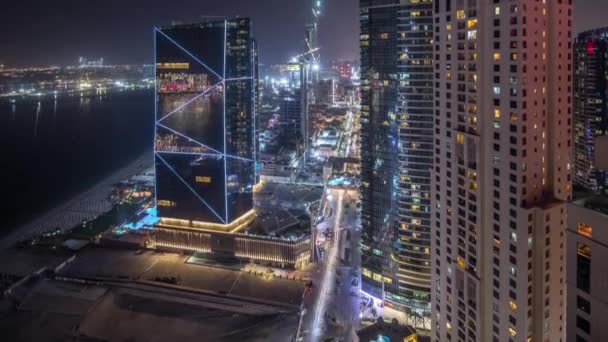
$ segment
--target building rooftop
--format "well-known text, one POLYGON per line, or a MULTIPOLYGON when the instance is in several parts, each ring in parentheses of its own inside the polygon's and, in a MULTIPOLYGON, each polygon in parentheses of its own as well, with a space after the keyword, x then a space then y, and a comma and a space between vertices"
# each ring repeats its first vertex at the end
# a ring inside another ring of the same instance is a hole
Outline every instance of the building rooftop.
POLYGON ((308 215, 305 211, 294 209, 259 209, 257 212, 257 218, 253 225, 247 229, 244 233, 250 235, 257 235, 292 240, 297 240, 310 234, 310 219, 308 215))
POLYGON ((573 202, 574 204, 603 214, 608 216, 608 195, 598 194, 583 190, 575 188, 575 191, 573 195, 573 202))
MULTIPOLYGON (((369 326, 358 331, 357 334, 361 342, 386 341, 411 341, 407 338, 415 338, 417 334, 416 330, 412 327, 407 325, 401 325, 395 319, 391 322, 386 322, 380 317, 377 322, 369 326)), ((416 339, 412 340, 416 342, 416 339)))

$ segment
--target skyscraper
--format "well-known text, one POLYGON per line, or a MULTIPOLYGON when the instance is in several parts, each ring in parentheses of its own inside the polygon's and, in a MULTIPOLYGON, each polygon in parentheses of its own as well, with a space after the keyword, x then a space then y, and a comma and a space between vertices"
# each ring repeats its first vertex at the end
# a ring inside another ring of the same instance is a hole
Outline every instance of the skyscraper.
POLYGON ((540 1, 440 0, 434 2, 435 22, 435 164, 432 180, 433 213, 432 234, 432 334, 435 341, 564 341, 564 288, 563 247, 566 217, 564 201, 571 197, 571 140, 572 0, 548 0, 540 1))
POLYGON ((285 128, 284 132, 294 141, 298 152, 298 156, 307 149, 309 137, 311 132, 309 116, 310 78, 309 79, 310 69, 310 65, 304 58, 288 63, 289 76, 288 80, 290 87, 281 91, 280 111, 285 128))
POLYGON ((252 45, 250 20, 246 18, 234 18, 155 29, 156 51, 156 121, 155 144, 156 191, 158 214, 164 219, 174 219, 186 225, 197 223, 226 226, 253 209, 252 187, 254 183, 254 131, 255 85, 254 50, 252 45))
POLYGON ((399 50, 397 42, 398 38, 397 24, 398 20, 399 0, 360 0, 360 19, 361 35, 360 39, 361 79, 361 193, 362 207, 361 212, 362 234, 362 290, 378 298, 384 298, 385 290, 394 290, 396 284, 393 275, 390 257, 392 250, 392 243, 395 237, 394 230, 395 215, 394 207, 397 190, 396 168, 397 162, 398 127, 396 107, 399 69, 397 61, 399 50))
POLYGON ((302 102, 302 89, 298 87, 298 88, 287 90, 281 90, 281 97, 280 110, 285 126, 285 133, 292 137, 297 137, 298 145, 303 145, 304 133, 304 127, 302 102))
POLYGON ((430 175, 433 163, 433 9, 431 1, 386 0, 382 1, 361 1, 361 44, 362 94, 361 129, 363 254, 362 258, 363 290, 381 299, 388 305, 409 315, 407 323, 422 328, 430 329, 430 244, 431 196, 430 175))
POLYGON ((608 191, 608 172, 597 170, 594 160, 595 156, 595 144, 594 139, 599 136, 608 135, 608 76, 608 27, 584 32, 578 35, 574 45, 574 173, 574 183, 590 191, 598 193, 608 191))
POLYGON ((397 111, 399 128, 398 165, 397 225, 398 237, 391 252, 391 258, 396 265, 395 289, 386 293, 386 300, 409 315, 411 320, 407 323, 419 328, 430 329, 431 295, 431 254, 430 250, 431 230, 431 174, 433 166, 433 104, 433 5, 431 0, 413 1, 407 0, 398 13, 398 92, 397 111))
POLYGON ((254 92, 253 103, 253 114, 254 136, 254 184, 258 184, 260 181, 260 172, 261 170, 259 136, 261 131, 261 126, 259 112, 261 108, 261 102, 259 78, 259 53, 256 39, 252 39, 252 51, 254 83, 253 88, 254 92))

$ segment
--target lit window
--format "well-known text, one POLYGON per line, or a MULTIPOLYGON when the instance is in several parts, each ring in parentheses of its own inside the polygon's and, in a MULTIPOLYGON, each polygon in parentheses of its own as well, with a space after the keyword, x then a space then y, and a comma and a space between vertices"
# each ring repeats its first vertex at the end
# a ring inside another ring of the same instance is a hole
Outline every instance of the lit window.
POLYGON ((590 257, 590 246, 579 242, 578 244, 577 242, 577 251, 578 255, 585 257, 589 259, 590 257))
POLYGON ((464 135, 461 133, 457 133, 456 138, 457 143, 462 144, 464 143, 464 135))
POLYGON ((494 52, 493 57, 494 61, 499 61, 501 58, 501 54, 498 52, 494 52))
POLYGON ((510 327, 509 328, 509 334, 513 337, 515 337, 517 333, 516 334, 516 330, 510 327))
POLYGON ((578 225, 578 232, 579 234, 587 237, 590 238, 592 237, 592 228, 591 226, 581 222, 579 222, 578 225))
POLYGON ((371 273, 369 269, 363 268, 362 271, 362 275, 369 278, 370 276, 371 278, 371 273))
POLYGON ((501 91, 500 87, 498 86, 494 86, 493 89, 494 94, 496 95, 500 95, 501 91))
POLYGON ((496 6, 495 9, 495 14, 496 16, 500 15, 500 6, 496 6))
POLYGON ((464 259, 462 257, 458 256, 457 259, 458 266, 462 269, 465 269, 466 267, 466 263, 464 259))
POLYGON ((471 19, 467 21, 467 28, 470 29, 475 29, 477 26, 477 19, 471 19))
POLYGON ((382 280, 382 276, 380 274, 374 273, 373 274, 372 278, 374 281, 381 282, 382 280))
POLYGON ((458 20, 464 19, 465 17, 465 11, 463 10, 458 10, 456 15, 458 20))
POLYGON ((509 300, 509 306, 511 310, 515 311, 517 309, 517 305, 516 304, 513 300, 509 300))
POLYGON ((380 35, 380 39, 386 40, 387 38, 388 40, 389 34, 387 33, 381 33, 380 35))
POLYGON ((499 120, 501 116, 501 112, 500 109, 494 109, 494 118, 498 120, 498 118, 499 120))

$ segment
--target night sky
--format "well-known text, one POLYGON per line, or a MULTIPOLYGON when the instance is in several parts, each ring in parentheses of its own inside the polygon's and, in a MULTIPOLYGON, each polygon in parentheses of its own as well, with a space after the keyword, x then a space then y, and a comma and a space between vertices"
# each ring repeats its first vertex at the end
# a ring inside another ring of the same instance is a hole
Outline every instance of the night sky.
MULTIPOLYGON (((4 1, 0 13, 0 62, 12 66, 73 64, 79 56, 104 57, 108 64, 135 63, 149 63, 152 59, 152 28, 169 24, 173 21, 192 22, 204 16, 233 15, 250 16, 253 20, 254 32, 260 46, 261 62, 266 64, 279 63, 300 52, 304 45, 304 26, 309 15, 309 0, 104 0, 100 1, 84 0, 20 0, 16 1, 4 1)), ((324 0, 326 4, 325 14, 320 25, 322 54, 327 59, 358 58, 358 0, 324 0)), ((608 0, 575 0, 575 32, 608 25, 608 0)))

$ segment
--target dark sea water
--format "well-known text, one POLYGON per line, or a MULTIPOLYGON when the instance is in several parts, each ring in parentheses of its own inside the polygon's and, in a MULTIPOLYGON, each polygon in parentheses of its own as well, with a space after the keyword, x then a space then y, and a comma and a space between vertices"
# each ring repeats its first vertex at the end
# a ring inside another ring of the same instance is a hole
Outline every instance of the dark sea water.
POLYGON ((93 185, 152 148, 154 116, 153 91, 132 90, 82 97, 78 95, 38 98, 17 98, 14 104, 4 98, 0 99, 0 178, 0 192, 2 199, 0 206, 0 235, 7 233, 18 225, 28 221, 93 185))

